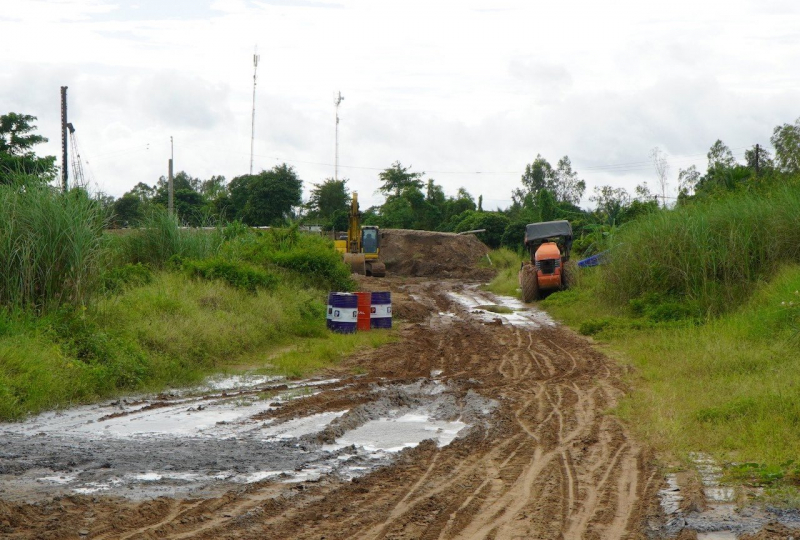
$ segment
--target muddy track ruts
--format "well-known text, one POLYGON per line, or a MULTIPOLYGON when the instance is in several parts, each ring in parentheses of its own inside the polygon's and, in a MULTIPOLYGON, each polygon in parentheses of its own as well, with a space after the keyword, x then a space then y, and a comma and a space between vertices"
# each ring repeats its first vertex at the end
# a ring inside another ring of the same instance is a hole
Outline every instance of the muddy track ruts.
POLYGON ((385 280, 410 303, 413 295, 434 314, 430 320, 406 325, 398 342, 348 358, 335 375, 346 382, 354 367, 369 374, 334 392, 323 392, 270 413, 277 418, 340 409, 364 403, 369 385, 429 378, 432 370, 441 370, 440 378, 459 393, 476 392, 499 403, 489 425, 476 427, 443 449, 428 441, 402 453, 394 464, 352 481, 329 478, 300 484, 258 483, 212 499, 135 502, 99 497, 70 497, 67 505, 0 505, 0 528, 11 511, 26 516, 25 522, 4 528, 9 538, 77 538, 77 530, 89 531, 89 538, 108 539, 195 538, 402 539, 643 538, 645 516, 651 509, 660 482, 652 460, 617 418, 607 414, 625 392, 619 368, 582 338, 561 327, 530 328, 484 323, 470 316, 469 310, 458 306, 446 293, 464 288, 457 282, 408 282, 385 280), (59 519, 36 522, 39 511, 59 519), (437 316, 438 311, 452 311, 456 317, 437 316))

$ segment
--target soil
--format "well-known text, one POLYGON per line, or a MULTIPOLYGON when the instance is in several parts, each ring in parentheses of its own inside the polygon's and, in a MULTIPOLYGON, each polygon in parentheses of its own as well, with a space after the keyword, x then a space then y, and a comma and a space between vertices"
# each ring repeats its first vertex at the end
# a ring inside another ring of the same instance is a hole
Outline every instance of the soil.
POLYGON ((478 264, 491 250, 472 234, 459 235, 452 233, 399 229, 383 229, 381 233, 381 258, 384 262, 390 275, 443 277, 448 278, 466 278, 480 280, 489 280, 494 274, 493 270, 478 264))
POLYGON ((261 539, 266 538, 329 539, 639 539, 661 537, 662 514, 657 493, 664 483, 651 454, 633 439, 622 421, 608 413, 626 392, 620 368, 578 335, 557 325, 533 308, 508 314, 482 311, 480 305, 520 306, 478 291, 476 286, 453 280, 392 277, 379 280, 361 279, 362 287, 392 291, 395 317, 403 316, 398 342, 354 354, 318 381, 262 381, 246 390, 211 390, 198 394, 175 393, 77 411, 59 434, 51 431, 50 416, 30 422, 33 435, 1 425, 0 466, 0 537, 12 539, 261 539), (109 476, 144 470, 208 471, 206 480, 169 496, 155 496, 137 485, 82 495, 64 485, 26 487, 25 475, 62 474, 109 480, 109 476), (238 418, 204 427, 206 435, 179 439, 153 435, 120 438, 79 435, 99 422, 108 425, 158 415, 188 419, 233 400, 242 403, 238 418), (386 437, 423 416, 433 426, 430 437, 401 450, 361 452, 354 433, 388 417, 394 418, 386 437), (333 417, 325 426, 283 439, 267 439, 260 430, 290 426, 316 415, 333 417), (257 481, 214 480, 213 471, 233 469, 245 474, 278 468, 284 473, 257 481), (323 472, 306 478, 300 472, 314 469, 323 472), (301 397, 281 397, 303 388, 301 397))

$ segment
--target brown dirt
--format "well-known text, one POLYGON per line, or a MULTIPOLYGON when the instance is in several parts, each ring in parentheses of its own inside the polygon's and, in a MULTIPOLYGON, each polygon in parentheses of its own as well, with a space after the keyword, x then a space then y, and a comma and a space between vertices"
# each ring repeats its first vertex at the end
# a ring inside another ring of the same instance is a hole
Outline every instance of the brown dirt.
POLYGON ((266 481, 230 491, 219 497, 199 499, 161 498, 140 503, 110 497, 70 496, 34 504, 0 502, 0 537, 12 539, 221 539, 295 538, 300 539, 481 539, 508 540, 520 538, 565 539, 645 539, 647 519, 657 512, 656 492, 662 480, 649 453, 633 440, 625 426, 608 412, 625 392, 618 366, 570 330, 558 327, 532 330, 508 325, 485 325, 451 302, 444 293, 464 287, 458 282, 385 279, 375 287, 392 289, 394 297, 422 305, 425 310, 450 310, 460 317, 404 324, 400 341, 348 358, 335 374, 353 384, 293 402, 274 413, 288 417, 354 406, 366 398, 365 385, 425 379, 435 370, 442 370, 440 377, 459 397, 473 391, 499 402, 490 425, 480 426, 442 449, 430 441, 402 453, 394 464, 349 482, 324 476, 320 481, 289 484, 266 481), (356 368, 366 376, 350 376, 356 368))
POLYGON ((757 533, 753 535, 746 534, 741 536, 739 540, 784 540, 800 538, 800 529, 791 529, 779 523, 770 523, 757 533))
POLYGON ((479 261, 489 253, 489 248, 473 235, 460 235, 449 233, 399 229, 386 229, 381 231, 381 259, 386 263, 387 271, 390 275, 419 276, 431 276, 449 278, 487 279, 492 277, 495 271, 478 266, 479 261))

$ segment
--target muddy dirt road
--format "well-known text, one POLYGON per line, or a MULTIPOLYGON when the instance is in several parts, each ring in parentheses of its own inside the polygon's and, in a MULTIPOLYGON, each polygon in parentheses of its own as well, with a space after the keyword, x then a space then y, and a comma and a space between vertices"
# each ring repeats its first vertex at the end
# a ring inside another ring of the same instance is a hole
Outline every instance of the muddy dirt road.
POLYGON ((317 381, 291 382, 263 379, 140 400, 84 408, 64 416, 47 415, 21 425, 0 425, 0 537, 17 539, 40 538, 152 539, 207 538, 394 539, 645 538, 650 532, 647 518, 658 513, 657 492, 662 482, 650 458, 613 416, 606 414, 624 392, 618 367, 571 332, 553 324, 543 313, 531 310, 497 314, 478 307, 500 301, 463 283, 394 278, 375 285, 393 289, 395 314, 406 319, 399 342, 355 355, 317 381))

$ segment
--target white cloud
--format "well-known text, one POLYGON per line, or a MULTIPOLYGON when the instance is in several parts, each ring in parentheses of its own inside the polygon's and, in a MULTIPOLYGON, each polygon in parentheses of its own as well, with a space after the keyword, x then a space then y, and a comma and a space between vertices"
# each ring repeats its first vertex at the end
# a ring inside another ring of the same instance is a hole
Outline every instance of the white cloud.
POLYGON ((194 1, 124 3, 101 0, 30 1, 9 3, 0 19, 0 31, 7 46, 0 50, 0 108, 39 116, 39 131, 52 140, 42 150, 54 155, 60 150, 58 86, 69 85, 70 113, 95 176, 107 191, 118 196, 140 181, 153 183, 166 169, 170 135, 175 138, 176 166, 200 178, 221 173, 229 178, 248 171, 254 45, 261 55, 256 118, 256 167, 272 167, 276 157, 290 161, 308 184, 333 176, 334 147, 333 96, 338 89, 346 96, 340 112, 340 172, 368 205, 379 202, 377 168, 387 167, 395 160, 427 172, 453 194, 461 185, 486 200, 507 201, 525 166, 539 153, 553 162, 567 153, 590 186, 609 182, 629 188, 655 175, 648 167, 612 167, 608 165, 647 162, 650 149, 657 145, 674 157, 673 175, 696 157, 704 166, 704 152, 719 137, 734 148, 766 143, 773 126, 796 119, 800 79, 791 69, 800 62, 800 9, 795 2, 742 0, 698 2, 679 0, 656 11, 649 3, 628 1, 609 4, 574 0, 546 4, 515 0, 494 1, 489 9, 479 0, 194 1))

